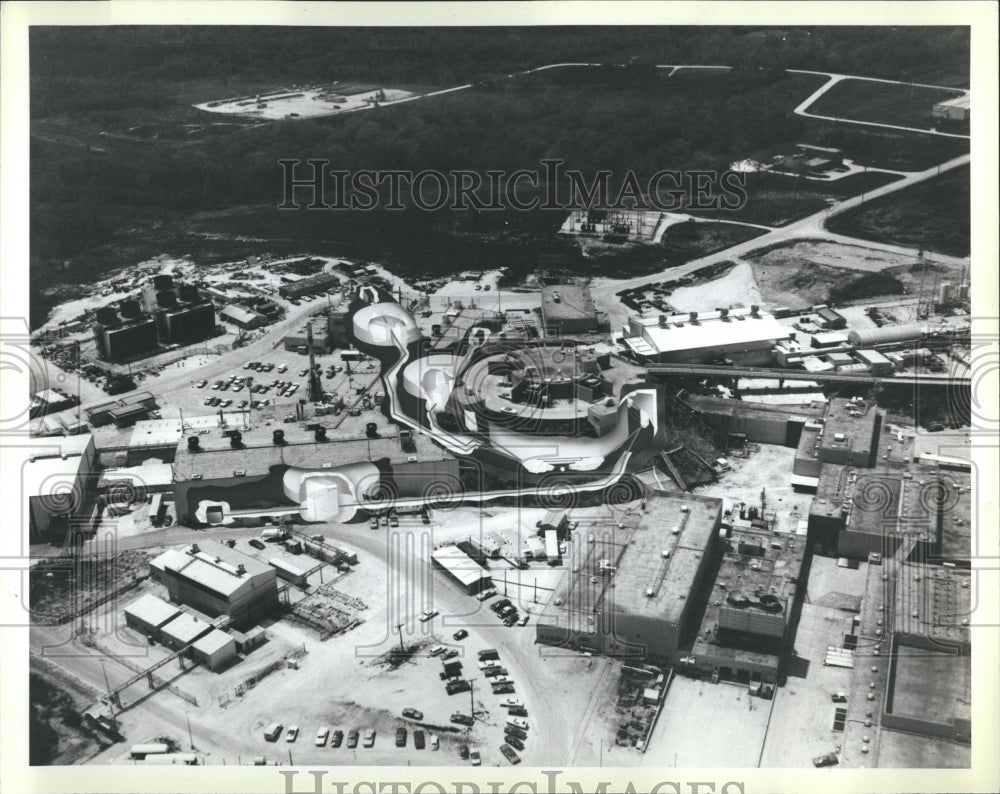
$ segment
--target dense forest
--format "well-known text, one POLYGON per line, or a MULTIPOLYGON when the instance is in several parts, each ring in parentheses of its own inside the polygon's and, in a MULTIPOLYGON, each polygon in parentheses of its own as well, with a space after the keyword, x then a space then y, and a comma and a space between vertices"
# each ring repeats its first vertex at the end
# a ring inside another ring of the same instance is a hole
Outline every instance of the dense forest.
MULTIPOLYGON (((349 239, 360 247, 385 237, 381 219, 335 220, 341 230, 331 235, 326 220, 279 217, 283 175, 277 160, 323 158, 342 169, 537 169, 542 158, 558 158, 587 175, 608 168, 618 180, 629 169, 643 177, 661 169, 719 169, 778 142, 791 143, 817 125, 790 113, 792 108, 823 82, 821 76, 786 73, 785 68, 825 69, 901 79, 967 84, 969 38, 967 28, 608 28, 384 29, 217 27, 33 28, 30 36, 31 142, 31 257, 33 294, 58 271, 63 280, 81 279, 82 272, 64 272, 64 261, 93 271, 95 250, 111 265, 125 264, 100 245, 147 238, 151 253, 169 249, 172 230, 208 217, 219 226, 197 232, 300 236, 303 242, 349 239), (470 90, 365 112, 289 123, 216 125, 220 118, 191 107, 195 103, 296 82, 352 81, 418 90, 473 83, 470 90), (736 67, 727 74, 656 69, 661 64, 726 64, 736 67), (567 68, 509 78, 513 72, 555 62, 601 63, 600 68, 567 68), (193 126, 222 132, 191 137, 193 126)), ((413 235, 456 236, 476 235, 476 225, 423 217, 402 222, 407 244, 434 258, 436 242, 413 235)), ((122 258, 144 254, 141 247, 118 246, 122 258)), ((526 224, 550 232, 551 218, 526 224)), ((462 257, 476 258, 475 246, 462 245, 462 257)))

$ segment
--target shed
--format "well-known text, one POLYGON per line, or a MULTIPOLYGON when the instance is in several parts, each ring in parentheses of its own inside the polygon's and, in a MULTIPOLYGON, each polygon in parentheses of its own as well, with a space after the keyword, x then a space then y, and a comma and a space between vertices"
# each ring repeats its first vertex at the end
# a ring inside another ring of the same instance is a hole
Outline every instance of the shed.
POLYGON ((192 643, 214 629, 211 625, 188 613, 182 613, 161 628, 162 641, 170 647, 179 650, 192 643))
POLYGON ((126 625, 146 635, 159 640, 161 628, 180 614, 180 610, 162 599, 152 594, 145 594, 128 605, 124 610, 126 625))
POLYGON ((217 629, 212 629, 196 641, 192 647, 192 654, 195 660, 204 664, 211 670, 215 671, 226 665, 237 656, 236 640, 229 634, 217 629))

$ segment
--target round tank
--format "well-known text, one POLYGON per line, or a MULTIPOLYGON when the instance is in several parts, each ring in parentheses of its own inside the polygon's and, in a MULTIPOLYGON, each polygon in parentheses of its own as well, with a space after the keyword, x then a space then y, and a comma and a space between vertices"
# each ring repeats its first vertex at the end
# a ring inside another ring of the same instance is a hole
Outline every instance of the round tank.
POLYGON ((161 291, 173 289, 174 284, 172 276, 168 275, 158 275, 153 277, 152 283, 155 291, 159 292, 161 291))
POLYGON ((928 334, 926 326, 917 323, 858 330, 851 330, 848 335, 848 341, 856 347, 869 347, 873 345, 912 341, 918 341, 928 334))
POLYGON ((97 309, 96 316, 97 321, 103 325, 109 326, 118 324, 118 315, 116 310, 110 305, 97 309))
POLYGON ((142 314, 142 310, 139 301, 132 299, 123 300, 120 305, 120 313, 122 317, 129 319, 134 319, 140 317, 142 314))
POLYGON ((164 290, 156 293, 156 301, 158 306, 162 308, 174 308, 177 304, 177 296, 175 292, 171 290, 164 290))
POLYGON ((178 289, 180 300, 186 302, 196 302, 200 300, 200 295, 197 287, 189 284, 181 284, 178 289))

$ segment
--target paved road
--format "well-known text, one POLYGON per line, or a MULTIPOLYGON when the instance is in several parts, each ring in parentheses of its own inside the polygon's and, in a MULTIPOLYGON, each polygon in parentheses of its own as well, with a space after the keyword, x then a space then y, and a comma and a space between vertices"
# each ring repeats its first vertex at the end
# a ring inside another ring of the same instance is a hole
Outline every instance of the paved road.
MULTIPOLYGON (((828 219, 860 205, 862 200, 867 201, 905 189, 970 162, 970 154, 965 154, 923 171, 910 173, 901 179, 884 186, 838 202, 832 206, 785 226, 773 228, 766 234, 658 273, 629 279, 595 279, 591 288, 594 295, 617 301, 613 293, 689 274, 701 268, 724 261, 743 257, 755 251, 782 243, 805 239, 822 240, 872 248, 905 256, 917 257, 918 250, 902 246, 871 242, 826 231, 825 224, 828 219)), ((951 257, 937 253, 927 254, 937 261, 959 265, 968 264, 969 258, 951 257)))
MULTIPOLYGON (((967 134, 943 132, 933 129, 912 127, 822 115, 809 113, 807 109, 824 94, 840 82, 847 79, 898 85, 902 86, 950 90, 963 90, 950 87, 859 76, 806 70, 789 69, 788 72, 796 73, 829 76, 829 80, 795 108, 793 112, 798 115, 806 117, 843 123, 890 129, 955 138, 967 139, 971 137, 967 134)), ((966 89, 965 94, 969 93, 966 89)))

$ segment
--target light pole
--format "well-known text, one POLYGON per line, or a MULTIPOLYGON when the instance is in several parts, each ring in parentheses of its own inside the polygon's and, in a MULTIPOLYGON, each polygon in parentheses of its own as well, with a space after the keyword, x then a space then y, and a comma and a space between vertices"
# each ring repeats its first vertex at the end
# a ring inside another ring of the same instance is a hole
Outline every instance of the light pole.
POLYGON ((405 652, 403 641, 402 628, 404 624, 396 624, 396 628, 400 638, 400 648, 401 652, 405 652))
POLYGON ((187 724, 187 728, 189 735, 189 746, 191 750, 194 750, 193 739, 190 722, 189 711, 190 710, 186 710, 185 713, 187 724))
POLYGON ((475 717, 474 694, 474 684, 473 680, 469 680, 470 690, 470 716, 474 722, 475 717))

